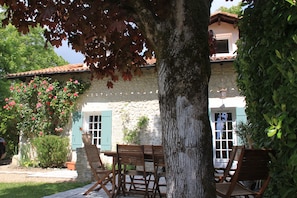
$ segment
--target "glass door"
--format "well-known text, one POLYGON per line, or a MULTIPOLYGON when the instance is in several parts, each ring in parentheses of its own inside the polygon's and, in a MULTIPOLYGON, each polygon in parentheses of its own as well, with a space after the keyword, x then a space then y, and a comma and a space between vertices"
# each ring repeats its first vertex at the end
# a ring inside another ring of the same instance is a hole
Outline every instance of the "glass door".
POLYGON ((236 123, 235 118, 235 114, 233 111, 229 110, 225 109, 227 110, 222 110, 214 111, 212 114, 212 126, 213 136, 214 158, 214 163, 216 167, 223 167, 227 164, 232 147, 237 144, 237 140, 235 130, 236 123))

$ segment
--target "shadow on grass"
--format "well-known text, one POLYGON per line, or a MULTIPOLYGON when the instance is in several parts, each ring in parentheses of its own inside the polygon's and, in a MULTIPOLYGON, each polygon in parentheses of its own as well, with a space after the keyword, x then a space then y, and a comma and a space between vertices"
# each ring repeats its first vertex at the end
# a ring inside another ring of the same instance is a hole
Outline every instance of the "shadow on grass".
POLYGON ((87 185, 89 183, 75 182, 51 183, 32 183, 27 182, 29 183, 0 183, 0 197, 3 198, 39 198, 50 195, 69 190, 87 185))

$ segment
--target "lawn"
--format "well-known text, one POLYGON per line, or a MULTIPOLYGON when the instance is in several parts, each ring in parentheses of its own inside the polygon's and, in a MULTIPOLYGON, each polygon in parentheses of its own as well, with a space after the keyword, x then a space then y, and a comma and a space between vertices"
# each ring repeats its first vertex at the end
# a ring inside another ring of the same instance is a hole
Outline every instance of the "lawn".
POLYGON ((39 198, 61 192, 80 187, 87 185, 87 183, 75 182, 52 183, 37 183, 29 182, 25 183, 0 183, 0 197, 3 198, 39 198))

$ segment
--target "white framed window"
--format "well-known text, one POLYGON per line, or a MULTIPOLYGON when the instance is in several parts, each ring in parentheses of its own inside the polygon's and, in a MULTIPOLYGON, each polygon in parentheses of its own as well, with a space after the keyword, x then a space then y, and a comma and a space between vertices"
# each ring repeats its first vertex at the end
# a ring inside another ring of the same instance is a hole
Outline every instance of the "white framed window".
POLYGON ((214 163, 216 167, 220 167, 221 165, 223 168, 228 161, 230 153, 232 149, 233 145, 237 145, 237 138, 235 130, 236 122, 235 113, 235 109, 219 109, 217 110, 213 110, 211 116, 212 114, 212 125, 213 141, 214 163))
POLYGON ((100 112, 93 112, 91 113, 87 112, 89 113, 84 113, 84 131, 85 131, 91 134, 92 140, 92 144, 96 144, 99 149, 101 147, 102 137, 102 116, 100 112))

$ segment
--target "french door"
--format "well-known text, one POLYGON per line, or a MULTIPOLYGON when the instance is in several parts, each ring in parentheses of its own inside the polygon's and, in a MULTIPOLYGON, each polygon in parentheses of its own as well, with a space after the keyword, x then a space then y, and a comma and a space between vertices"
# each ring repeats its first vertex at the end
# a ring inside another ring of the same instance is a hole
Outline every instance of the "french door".
POLYGON ((235 131, 236 121, 235 109, 218 109, 220 110, 216 110, 212 111, 212 125, 213 141, 214 163, 216 167, 224 167, 228 161, 230 153, 232 149, 233 145, 237 145, 237 139, 235 131))

